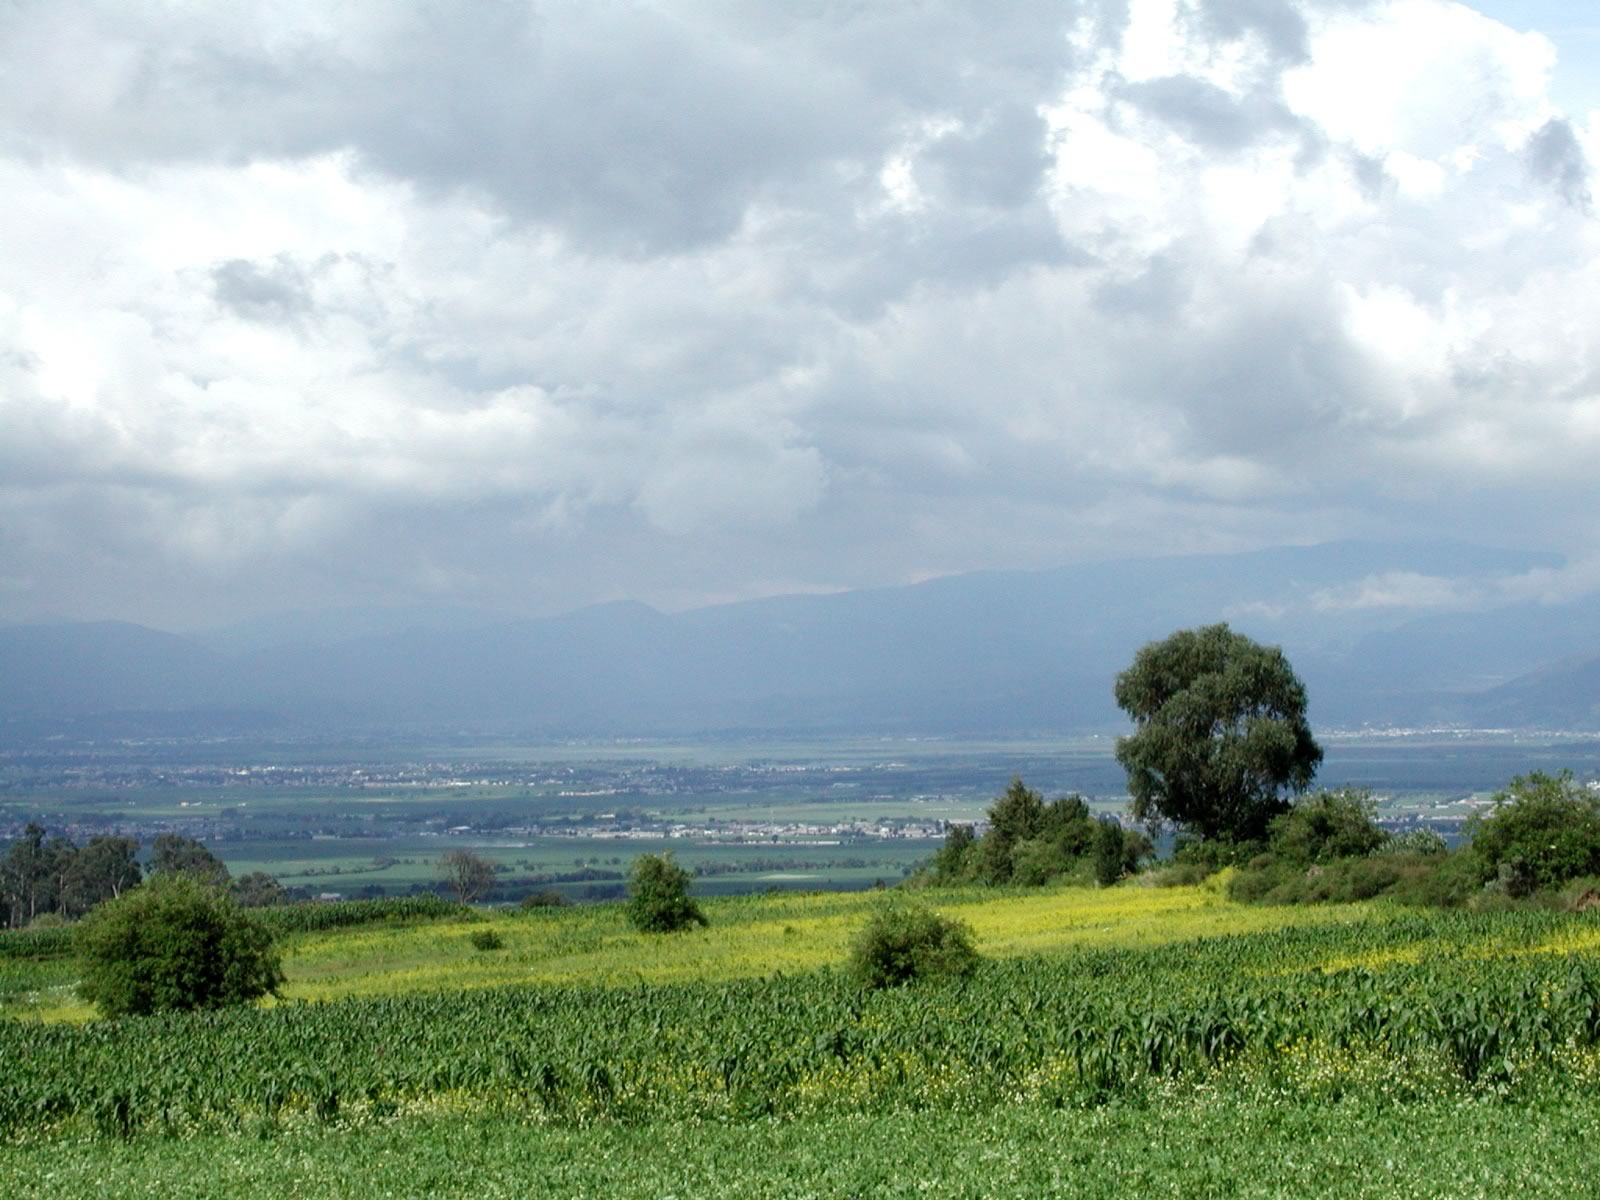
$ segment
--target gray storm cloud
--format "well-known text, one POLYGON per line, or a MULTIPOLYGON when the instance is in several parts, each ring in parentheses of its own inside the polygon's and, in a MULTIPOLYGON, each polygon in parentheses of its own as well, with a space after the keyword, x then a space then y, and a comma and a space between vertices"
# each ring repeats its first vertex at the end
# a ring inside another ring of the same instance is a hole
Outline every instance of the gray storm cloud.
POLYGON ((1600 438, 1600 348, 1585 316, 1597 291, 1588 168, 1600 136, 1592 114, 1559 112, 1549 97, 1552 45, 1446 1, 1137 0, 1131 3, 823 4, 144 5, 34 1, 0 16, 0 215, 18 236, 0 269, 0 616, 50 612, 185 625, 278 606, 439 597, 541 612, 624 595, 679 605, 776 590, 888 583, 948 571, 1363 534, 1456 534, 1586 552, 1600 438))

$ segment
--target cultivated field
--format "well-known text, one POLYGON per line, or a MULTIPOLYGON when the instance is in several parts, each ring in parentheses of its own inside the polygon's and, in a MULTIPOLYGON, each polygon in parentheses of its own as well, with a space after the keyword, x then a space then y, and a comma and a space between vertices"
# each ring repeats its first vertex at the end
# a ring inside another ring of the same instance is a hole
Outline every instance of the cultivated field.
POLYGON ((1586 1195, 1593 1135, 1600 1130, 1600 923, 1585 915, 1420 913, 1381 905, 1279 909, 1233 905, 1215 888, 928 893, 925 901, 970 923, 987 961, 970 981, 863 993, 834 968, 878 896, 859 893, 710 900, 708 930, 651 939, 628 930, 615 906, 527 913, 443 915, 286 934, 284 1000, 262 1009, 90 1023, 68 997, 70 960, 9 958, 1 975, 11 1020, 0 1024, 8 1086, 0 1094, 0 1191, 8 1195, 775 1195, 1492 1195, 1516 1181, 1522 1195, 1586 1195), (503 949, 474 950, 471 933, 499 932, 503 949))

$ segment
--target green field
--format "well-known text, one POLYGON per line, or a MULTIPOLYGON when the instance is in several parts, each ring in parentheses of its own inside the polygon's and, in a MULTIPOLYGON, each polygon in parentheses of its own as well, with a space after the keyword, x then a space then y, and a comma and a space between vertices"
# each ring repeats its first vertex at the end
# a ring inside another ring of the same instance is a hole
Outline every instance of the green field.
POLYGON ((710 898, 708 929, 663 937, 633 933, 614 904, 531 913, 443 909, 435 916, 284 934, 286 993, 277 1003, 220 1013, 97 1021, 73 1001, 70 957, 0 958, 0 1058, 9 1066, 0 1106, 0 1195, 107 1195, 1036 1196, 1456 1196, 1592 1194, 1592 1146, 1600 1115, 1600 921, 1585 914, 1420 912, 1379 904, 1279 909, 1236 905, 1211 886, 924 893, 923 901, 970 923, 985 961, 971 980, 864 993, 838 969, 852 936, 882 897, 867 892, 710 898), (474 950, 471 933, 496 930, 503 949, 474 950))
POLYGON ((101 1140, 0 1150, 0 1189, 19 1200, 58 1200, 62 1196, 151 1197, 453 1198, 491 1200, 544 1196, 594 1200, 622 1197, 800 1200, 1067 1196, 1103 1200, 1143 1197, 1366 1200, 1462 1200, 1481 1197, 1580 1198, 1594 1195, 1594 1146, 1600 1134, 1600 1114, 1592 1099, 1576 1097, 1542 1105, 1510 1105, 1491 1100, 1448 1101, 1396 1107, 1347 1099, 1315 1106, 1199 1096, 1152 1105, 1109 1104, 1081 1110, 1012 1104, 977 1113, 930 1111, 795 1121, 616 1123, 578 1128, 541 1126, 504 1118, 405 1120, 354 1131, 333 1126, 265 1140, 213 1135, 177 1140, 101 1140))

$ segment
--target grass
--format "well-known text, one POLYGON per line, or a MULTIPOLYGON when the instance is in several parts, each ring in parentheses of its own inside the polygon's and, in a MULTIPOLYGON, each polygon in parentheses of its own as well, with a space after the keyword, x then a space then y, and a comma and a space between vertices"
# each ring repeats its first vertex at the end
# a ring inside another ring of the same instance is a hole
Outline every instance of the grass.
POLYGON ((108 1200, 125 1197, 458 1197, 475 1200, 545 1195, 569 1198, 681 1197, 798 1200, 827 1197, 1075 1197, 1110 1200, 1132 1197, 1233 1198, 1324 1197, 1330 1200, 1414 1200, 1515 1195, 1525 1200, 1594 1195, 1593 1146, 1600 1135, 1600 1102, 1586 1094, 1527 1108, 1480 1101, 1394 1106, 1347 1101, 1332 1105, 1232 1102, 1199 1092, 1156 1107, 1111 1105, 1082 1111, 1013 1105, 978 1114, 933 1112, 711 1125, 697 1123, 607 1124, 581 1129, 533 1126, 509 1120, 403 1118, 368 1130, 314 1129, 264 1140, 211 1136, 185 1140, 93 1140, 0 1150, 0 1193, 21 1200, 93 1195, 108 1200))

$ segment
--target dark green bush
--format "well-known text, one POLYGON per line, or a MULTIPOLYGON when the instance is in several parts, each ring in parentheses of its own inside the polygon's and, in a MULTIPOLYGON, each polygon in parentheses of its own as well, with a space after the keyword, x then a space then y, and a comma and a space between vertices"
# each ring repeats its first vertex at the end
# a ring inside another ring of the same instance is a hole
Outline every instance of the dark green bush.
MULTIPOLYGON (((1092 858, 1098 825, 1081 796, 1067 795, 1046 803, 1042 795, 1015 778, 1007 790, 992 803, 987 812, 988 830, 978 839, 969 825, 951 825, 944 845, 935 855, 923 883, 954 884, 977 882, 992 885, 1036 886, 1067 877, 1080 877, 1085 884, 1094 876, 1092 858)), ((1127 870, 1136 865, 1141 854, 1136 852, 1127 870)))
POLYGON ((1093 859, 1096 882, 1103 886, 1109 886, 1121 879, 1126 870, 1125 853, 1126 848, 1124 832, 1119 823, 1108 819, 1103 819, 1097 823, 1093 845, 1093 859))
POLYGON ((518 905, 524 910, 563 907, 567 902, 563 895, 555 889, 544 889, 539 891, 532 892, 522 898, 518 905))
POLYGON ((1023 886, 1040 886, 1065 873, 1074 865, 1074 859, 1070 858, 1060 844, 1043 836, 1016 843, 1012 848, 1010 868, 1006 882, 1023 886))
POLYGON ((500 934, 492 929, 475 930, 470 936, 471 943, 476 950, 483 951, 495 951, 503 948, 504 942, 500 934))
POLYGON ((1389 835, 1375 824, 1376 802, 1367 790, 1320 790, 1298 800, 1290 810, 1273 819, 1269 826, 1268 851, 1278 861, 1312 865, 1365 856, 1382 847, 1389 835))
POLYGON ((671 851, 659 855, 645 854, 635 859, 629 871, 627 914, 633 925, 642 932, 674 932, 694 925, 705 926, 708 919, 687 892, 692 875, 674 861, 671 851))
POLYGON ((1481 881, 1498 887, 1512 897, 1558 887, 1573 878, 1600 873, 1600 800, 1576 782, 1569 771, 1553 776, 1538 772, 1514 778, 1508 788, 1494 796, 1494 809, 1469 821, 1468 830, 1481 881))
POLYGON ((1469 847, 1451 853, 1415 855, 1411 859, 1412 869, 1402 875, 1390 893, 1392 899, 1411 905, 1455 908, 1465 906, 1483 891, 1480 863, 1469 847))
POLYGON ((895 901, 874 913, 853 943, 847 970, 864 987, 875 988, 898 985, 920 979, 952 978, 967 975, 976 967, 978 956, 967 924, 921 907, 895 901))
POLYGON ((1173 863, 1202 868, 1208 875, 1230 866, 1242 866, 1247 864, 1264 850, 1264 843, 1250 839, 1237 840, 1223 835, 1204 839, 1188 833, 1180 833, 1174 844, 1172 859, 1173 863))
POLYGON ((153 875, 147 883, 97 907, 79 926, 77 943, 84 967, 78 993, 107 1016, 136 1015, 171 1009, 210 1009, 248 1002, 275 991, 284 979, 269 930, 244 912, 224 891, 180 870, 153 875))

